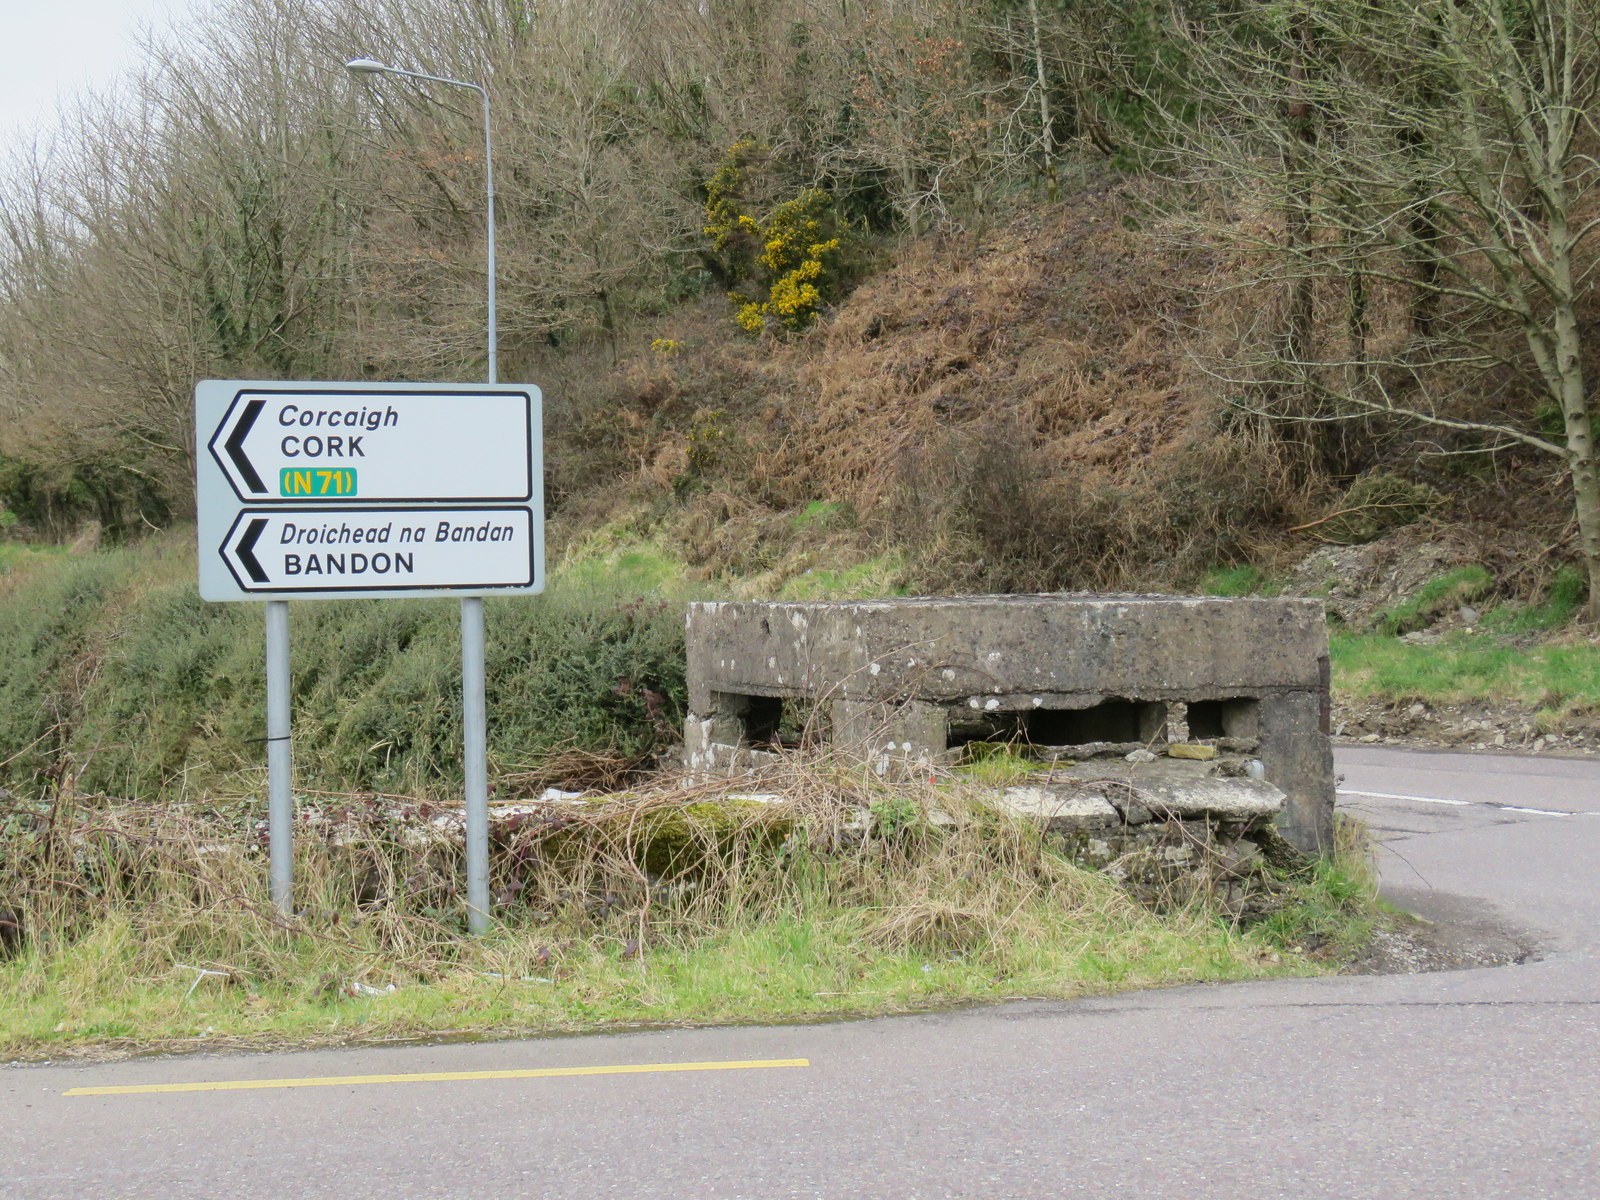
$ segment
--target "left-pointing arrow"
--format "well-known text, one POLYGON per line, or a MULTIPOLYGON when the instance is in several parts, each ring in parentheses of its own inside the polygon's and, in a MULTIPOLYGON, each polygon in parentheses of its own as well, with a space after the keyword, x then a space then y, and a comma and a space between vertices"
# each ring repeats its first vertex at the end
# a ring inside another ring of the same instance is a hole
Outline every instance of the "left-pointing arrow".
POLYGON ((243 535, 235 545, 234 551, 239 561, 254 582, 259 583, 269 583, 269 577, 253 552, 253 548, 268 523, 266 519, 257 518, 250 521, 243 535))
POLYGON ((243 444, 265 405, 264 400, 249 400, 245 405, 238 422, 225 443, 225 450, 250 490, 257 493, 264 493, 268 490, 243 448, 243 444))

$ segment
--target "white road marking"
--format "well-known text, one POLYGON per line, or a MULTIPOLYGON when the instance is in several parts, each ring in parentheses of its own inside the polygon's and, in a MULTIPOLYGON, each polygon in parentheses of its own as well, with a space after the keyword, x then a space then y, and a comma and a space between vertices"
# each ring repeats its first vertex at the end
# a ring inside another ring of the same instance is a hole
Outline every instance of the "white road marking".
POLYGON ((1385 793, 1352 789, 1339 789, 1337 794, 1359 796, 1458 806, 1469 806, 1472 802, 1456 799, 1385 793))
POLYGON ((1596 816, 1600 813, 1585 811, 1573 812, 1507 805, 1488 801, 1468 801, 1459 799, 1387 793, 1355 789, 1338 789, 1338 794, 1344 796, 1354 796, 1453 806, 1471 806, 1488 807, 1507 812, 1561 817, 1596 816))

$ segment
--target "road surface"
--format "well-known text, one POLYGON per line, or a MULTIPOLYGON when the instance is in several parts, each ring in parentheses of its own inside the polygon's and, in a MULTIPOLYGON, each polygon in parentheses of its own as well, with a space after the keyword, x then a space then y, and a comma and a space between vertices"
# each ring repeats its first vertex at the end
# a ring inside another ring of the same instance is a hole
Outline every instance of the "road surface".
POLYGON ((1183 988, 1067 1003, 1021 1003, 957 1013, 821 1025, 641 1033, 505 1043, 151 1060, 0 1069, 0 1197, 128 1200, 523 1198, 723 1200, 986 1197, 1294 1198, 1600 1198, 1600 764, 1576 760, 1436 754, 1361 747, 1339 751, 1345 803, 1383 832, 1385 888, 1415 911, 1507 923, 1539 941, 1540 958, 1520 965, 1415 975, 1331 978, 1183 988), (68 1095, 73 1089, 306 1079, 307 1086, 68 1095), (614 1073, 609 1068, 716 1063, 716 1069, 614 1073), (458 1078, 380 1082, 369 1077, 428 1073, 458 1078))

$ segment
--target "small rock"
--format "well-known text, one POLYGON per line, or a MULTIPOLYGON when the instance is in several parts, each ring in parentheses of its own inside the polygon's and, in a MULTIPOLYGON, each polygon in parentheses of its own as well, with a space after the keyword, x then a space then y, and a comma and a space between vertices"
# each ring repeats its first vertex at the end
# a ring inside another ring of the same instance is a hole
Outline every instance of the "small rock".
POLYGON ((1377 743, 1380 739, 1380 735, 1376 733, 1368 733, 1357 740, 1362 743, 1377 743))
POLYGON ((1503 747, 1506 743, 1506 737, 1503 731, 1495 734, 1494 743, 1497 747, 1503 747))
POLYGON ((568 791, 552 786, 545 789, 537 799, 542 802, 555 802, 582 798, 585 793, 577 791, 568 791))
POLYGON ((1262 854, 1260 847, 1252 842, 1242 839, 1219 848, 1219 866, 1224 872, 1236 875, 1244 873, 1262 854))
POLYGON ((1476 624, 1481 617, 1477 609, 1467 605, 1462 605, 1458 611, 1458 614, 1463 623, 1469 626, 1476 624))
POLYGON ((1156 761, 1158 756, 1147 748, 1141 747, 1130 752, 1124 756, 1126 761, 1133 763, 1150 763, 1156 761))
POLYGON ((1106 798, 1118 812, 1125 824, 1130 825, 1144 824, 1154 819, 1154 813, 1143 804, 1130 798, 1112 795, 1106 798))
POLYGON ((1424 715, 1427 711, 1427 705, 1419 701, 1411 705, 1407 711, 1409 716, 1416 717, 1424 715))
POLYGON ((1539 753, 1545 748, 1545 739, 1539 736, 1533 743, 1531 749, 1533 753, 1539 753))
POLYGON ((1217 749, 1213 746, 1188 743, 1176 743, 1168 747, 1167 751, 1168 757, 1205 761, 1213 759, 1217 756, 1217 749))

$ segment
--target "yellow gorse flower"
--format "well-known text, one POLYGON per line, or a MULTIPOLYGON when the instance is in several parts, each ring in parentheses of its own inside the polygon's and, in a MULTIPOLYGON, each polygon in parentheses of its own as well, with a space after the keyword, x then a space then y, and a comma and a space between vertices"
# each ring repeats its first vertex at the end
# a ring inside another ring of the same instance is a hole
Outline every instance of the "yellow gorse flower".
POLYGON ((765 299, 733 293, 730 298, 737 307, 735 322, 748 333, 757 334, 775 326, 790 331, 802 330, 817 317, 842 272, 843 239, 826 235, 837 223, 831 196, 819 189, 811 188, 773 208, 763 221, 739 210, 738 198, 746 162, 758 151, 750 142, 734 144, 707 185, 707 220, 703 233, 713 239, 713 250, 727 255, 728 272, 735 281, 755 265, 767 273, 765 299), (757 244, 761 253, 749 259, 757 244))

